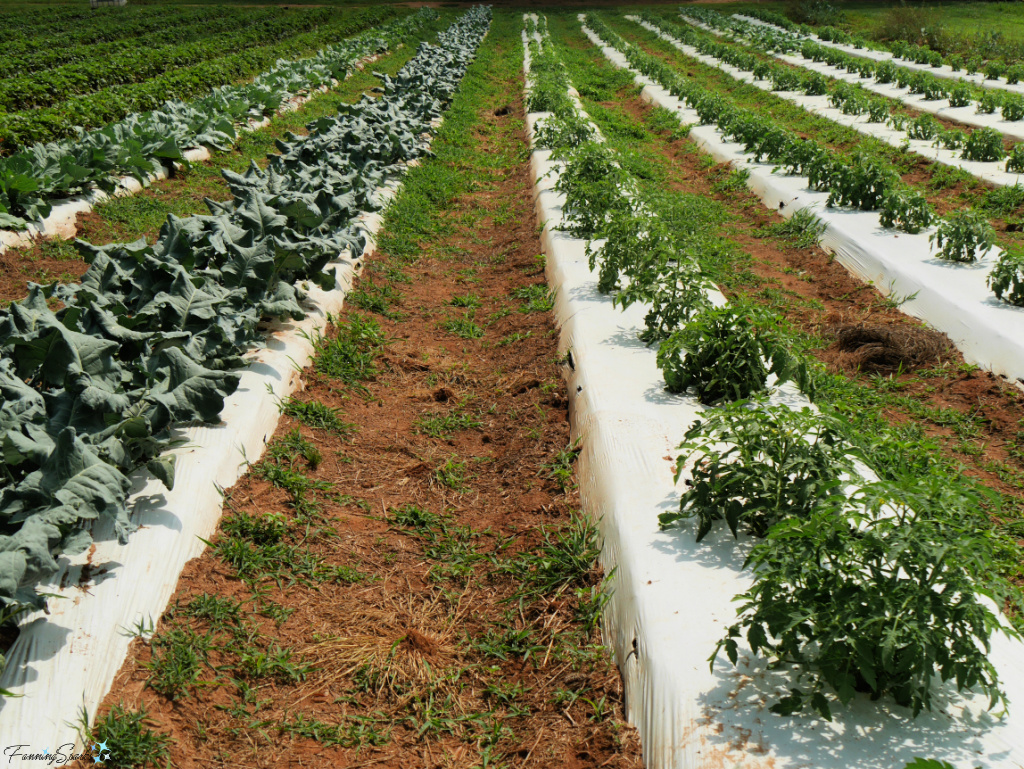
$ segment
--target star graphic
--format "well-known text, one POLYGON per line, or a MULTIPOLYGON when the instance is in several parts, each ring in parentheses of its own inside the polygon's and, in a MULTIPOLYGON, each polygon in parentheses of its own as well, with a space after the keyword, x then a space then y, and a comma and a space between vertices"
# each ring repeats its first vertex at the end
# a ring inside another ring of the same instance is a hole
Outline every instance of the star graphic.
POLYGON ((108 746, 106 742, 98 742, 94 744, 94 748, 98 750, 98 752, 102 754, 108 750, 108 746))
POLYGON ((50 752, 48 747, 44 749, 44 751, 43 755, 49 755, 50 752))
POLYGON ((99 756, 93 756, 94 764, 102 763, 101 762, 103 759, 99 756))

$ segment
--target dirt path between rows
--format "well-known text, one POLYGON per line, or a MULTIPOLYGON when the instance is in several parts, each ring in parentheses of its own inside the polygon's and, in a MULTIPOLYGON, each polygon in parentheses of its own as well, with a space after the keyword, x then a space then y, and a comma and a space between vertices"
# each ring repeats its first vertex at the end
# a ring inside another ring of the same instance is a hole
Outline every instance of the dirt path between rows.
POLYGON ((224 521, 210 551, 190 564, 152 642, 138 640, 104 705, 148 714, 150 728, 169 737, 169 759, 174 767, 559 767, 641 767, 637 734, 623 722, 621 681, 594 625, 601 597, 593 531, 575 512, 579 500, 572 482, 567 400, 558 370, 556 336, 548 306, 528 172, 515 25, 498 20, 467 80, 472 91, 459 98, 477 117, 461 146, 434 146, 440 157, 417 171, 431 196, 457 190, 442 217, 434 216, 433 236, 410 246, 401 228, 427 209, 401 204, 361 283, 358 302, 377 311, 348 307, 320 358, 322 372, 308 372, 306 389, 284 416, 266 457, 226 498, 224 521), (389 341, 380 348, 375 323, 389 341))

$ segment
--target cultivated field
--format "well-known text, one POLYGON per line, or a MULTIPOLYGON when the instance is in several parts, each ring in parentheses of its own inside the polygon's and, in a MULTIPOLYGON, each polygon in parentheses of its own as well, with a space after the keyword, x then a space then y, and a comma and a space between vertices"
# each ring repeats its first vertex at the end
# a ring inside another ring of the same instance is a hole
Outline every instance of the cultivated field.
MULTIPOLYGON (((791 767, 906 769, 1024 767, 1024 604, 1024 66, 1011 25, 984 44, 954 35, 941 13, 817 2, 573 8, 545 14, 533 7, 285 6, 163 2, 92 11, 70 4, 0 13, 8 45, 0 58, 0 411, 4 482, 0 502, 0 741, 20 755, 84 766, 791 767)), ((987 35, 1004 6, 979 4, 970 34, 987 35)))

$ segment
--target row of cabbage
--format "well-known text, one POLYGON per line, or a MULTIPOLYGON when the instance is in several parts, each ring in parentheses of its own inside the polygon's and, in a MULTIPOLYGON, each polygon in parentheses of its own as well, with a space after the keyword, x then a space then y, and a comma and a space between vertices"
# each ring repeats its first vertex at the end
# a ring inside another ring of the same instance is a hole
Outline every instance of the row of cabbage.
MULTIPOLYGON (((946 56, 928 47, 900 40, 887 43, 884 47, 894 58, 935 68, 947 65, 955 72, 963 71, 968 75, 982 73, 987 80, 996 81, 1003 79, 1011 86, 1024 80, 1024 64, 1007 65, 996 59, 986 60, 979 54, 968 56, 953 54, 946 56)), ((882 49, 882 45, 859 36, 855 36, 833 26, 814 27, 806 24, 795 24, 783 15, 775 12, 759 9, 743 11, 745 15, 784 29, 794 35, 815 36, 824 41, 861 49, 882 49)))
POLYGON ((304 317, 302 281, 333 290, 337 277, 323 267, 347 249, 358 259, 366 243, 357 215, 375 208, 376 190, 401 174, 407 162, 427 152, 424 137, 451 99, 489 26, 490 8, 475 6, 438 37, 438 45, 421 44, 416 55, 394 78, 383 76, 382 96, 341 107, 337 116, 312 122, 307 138, 287 137, 264 171, 255 165, 244 175, 223 172, 235 198, 227 203, 208 202, 211 214, 168 219, 154 244, 141 241, 100 246, 79 243, 90 264, 79 285, 31 286, 29 296, 0 313, 0 445, 3 449, 3 490, 0 496, 0 620, 46 603, 36 588, 56 574, 58 556, 88 548, 92 521, 110 519, 123 543, 132 529, 127 508, 128 474, 143 466, 170 488, 174 478, 174 460, 160 454, 174 444, 170 430, 177 423, 198 420, 216 423, 226 397, 236 389, 243 353, 263 343, 265 320, 304 317), (52 299, 64 305, 54 312, 52 299))
MULTIPOLYGON (((720 245, 715 232, 669 226, 650 212, 659 208, 618 164, 613 150, 595 140, 595 129, 565 95, 569 78, 553 47, 533 43, 530 51, 531 85, 527 109, 553 113, 539 122, 535 138, 561 165, 556 188, 565 195, 563 215, 571 235, 588 239, 592 269, 598 269, 598 288, 623 308, 639 300, 650 305, 641 339, 658 346, 657 359, 668 391, 695 398, 708 408, 685 434, 676 474, 691 473, 677 512, 661 516, 663 527, 693 524, 699 542, 714 528, 726 525, 736 537, 749 534, 756 542, 745 562, 753 571, 753 585, 741 597, 738 621, 729 628, 711 657, 723 651, 735 665, 742 641, 772 664, 798 664, 791 689, 771 707, 783 715, 811 708, 827 719, 836 700, 846 704, 859 692, 888 697, 918 713, 933 706, 933 679, 952 680, 960 691, 978 686, 995 705, 1004 700, 996 671, 985 655, 992 634, 1005 627, 979 594, 1001 600, 1005 587, 988 572, 993 547, 978 498, 924 476, 888 474, 885 480, 869 480, 857 472, 864 455, 825 404, 818 410, 768 404, 769 383, 791 379, 812 396, 815 368, 793 354, 778 318, 743 301, 715 307, 707 295, 712 286, 704 265, 713 264, 720 245)), ((600 20, 589 16, 587 24, 611 36, 600 20)), ((891 446, 895 467, 900 467, 899 446, 891 446)))
MULTIPOLYGON (((974 104, 978 114, 992 114, 999 110, 1004 121, 1024 121, 1024 96, 978 88, 963 82, 954 84, 926 73, 910 71, 887 62, 879 62, 855 56, 808 41, 801 42, 779 31, 702 9, 683 9, 684 18, 743 39, 763 52, 774 54, 797 53, 808 61, 821 62, 882 84, 893 84, 927 100, 947 100, 950 107, 959 108, 974 104)), ((849 114, 866 115, 874 122, 888 122, 894 129, 913 133, 912 138, 934 139, 937 144, 949 149, 961 149, 964 159, 980 161, 997 161, 1005 156, 1001 133, 991 128, 983 128, 969 134, 955 129, 947 130, 928 114, 915 120, 902 115, 889 115, 894 100, 873 97, 863 89, 842 83, 830 88, 827 76, 759 60, 753 55, 691 33, 689 37, 701 43, 686 42, 761 78, 772 80, 776 90, 802 91, 813 96, 835 91, 837 105, 849 114)), ((1006 162, 1007 171, 1024 172, 1024 146, 1017 145, 1006 162)))
MULTIPOLYGON (((779 171, 807 177, 811 189, 830 193, 827 205, 879 212, 880 225, 913 234, 935 225, 931 239, 937 250, 935 256, 940 259, 960 263, 976 262, 992 249, 996 240, 995 230, 983 215, 967 208, 940 218, 922 192, 905 184, 895 169, 883 160, 861 152, 844 157, 811 138, 803 138, 781 126, 770 117, 735 105, 725 97, 680 74, 664 62, 625 40, 594 15, 587 16, 589 26, 608 45, 625 55, 631 66, 661 85, 696 111, 702 124, 714 124, 726 139, 740 143, 756 162, 774 163, 779 171)), ((989 285, 998 299, 1024 307, 1024 249, 1010 244, 1000 255, 988 278, 989 285)))
POLYGON ((297 94, 343 79, 360 58, 385 50, 421 29, 427 22, 437 17, 436 11, 421 9, 416 14, 367 32, 326 49, 309 58, 291 62, 282 61, 249 83, 216 88, 206 97, 190 102, 166 101, 159 110, 130 116, 95 131, 80 131, 75 139, 35 145, 0 160, 0 227, 21 229, 48 216, 55 200, 99 189, 108 192, 115 190, 122 176, 132 176, 144 184, 167 164, 184 161, 184 150, 201 146, 225 150, 237 139, 239 126, 277 111, 287 100, 297 94))
POLYGON ((246 48, 242 46, 215 59, 171 69, 142 82, 116 85, 69 97, 59 102, 11 113, 0 113, 0 154, 9 154, 29 144, 76 137, 78 128, 97 128, 122 119, 129 115, 159 109, 168 100, 192 99, 206 94, 213 88, 246 81, 282 61, 295 60, 342 41, 349 36, 400 15, 397 8, 376 6, 362 9, 353 14, 335 18, 311 31, 298 33, 276 43, 246 48))

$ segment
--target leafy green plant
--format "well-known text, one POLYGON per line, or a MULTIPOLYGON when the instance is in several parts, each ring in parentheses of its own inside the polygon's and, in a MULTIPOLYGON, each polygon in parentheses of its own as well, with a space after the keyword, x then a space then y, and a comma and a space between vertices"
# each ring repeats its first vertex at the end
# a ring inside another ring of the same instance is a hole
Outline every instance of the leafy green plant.
POLYGON ((988 221, 974 211, 957 211, 940 221, 936 232, 930 236, 930 242, 940 249, 937 256, 942 259, 966 263, 977 261, 979 257, 993 246, 995 241, 995 233, 988 221))
POLYGON ((754 653, 765 656, 772 663, 799 663, 798 682, 771 708, 782 715, 798 712, 807 705, 831 720, 830 698, 846 704, 858 693, 890 697, 916 714, 932 707, 933 676, 954 681, 959 690, 978 687, 990 697, 990 707, 1006 702, 988 655, 990 635, 1001 630, 1016 636, 978 597, 979 593, 999 602, 1000 595, 988 586, 993 553, 991 540, 980 527, 978 501, 938 479, 923 485, 882 483, 866 486, 847 500, 837 494, 807 517, 791 517, 773 526, 765 540, 755 546, 746 562, 754 571, 754 585, 740 597, 739 621, 730 627, 711 660, 723 649, 735 665, 738 655, 738 640, 745 637, 754 653))
POLYGON ((986 90, 982 94, 977 103, 977 112, 980 114, 992 114, 1001 106, 1002 100, 1002 96, 997 92, 990 90, 986 90))
POLYGON ((1006 172, 1024 173, 1024 143, 1016 143, 1008 155, 1006 163, 1006 172))
POLYGON ((973 100, 973 90, 970 85, 963 83, 958 83, 951 88, 948 95, 948 99, 951 107, 959 108, 968 106, 973 100))
POLYGON ((997 187, 988 191, 985 195, 980 207, 986 210, 1005 217, 1013 213, 1024 205, 1024 187, 1018 183, 1011 186, 997 187))
POLYGON ((689 428, 679 448, 688 452, 679 456, 676 465, 676 482, 694 460, 687 490, 681 495, 679 511, 659 515, 662 528, 690 519, 696 522, 698 543, 710 532, 716 521, 724 520, 735 537, 741 529, 757 537, 764 537, 772 525, 788 517, 807 517, 822 505, 828 505, 831 497, 844 494, 842 478, 854 474, 853 449, 844 442, 839 424, 835 420, 805 408, 795 411, 786 406, 770 406, 760 401, 743 401, 721 407, 689 428))
POLYGON ((561 115, 552 115, 539 122, 535 134, 536 145, 541 148, 553 149, 563 147, 575 147, 595 139, 595 132, 591 125, 580 117, 575 110, 561 115))
POLYGON ((775 374, 780 383, 797 376, 800 366, 775 336, 769 331, 764 317, 752 306, 733 306, 703 310, 685 326, 662 342, 657 355, 657 362, 665 377, 666 387, 670 392, 685 393, 692 389, 699 402, 712 405, 725 401, 743 400, 766 389, 769 374, 775 374))
POLYGON ((1024 119, 1024 98, 1017 94, 1008 94, 1004 97, 1001 109, 1001 114, 1004 120, 1011 121, 1019 121, 1024 119))
POLYGON ((895 188, 887 191, 883 196, 880 202, 879 213, 879 220, 883 227, 889 227, 913 234, 932 224, 935 218, 934 211, 924 195, 916 190, 901 188, 895 188))
POLYGON ((624 191, 631 186, 629 176, 616 164, 609 148, 596 142, 586 142, 574 148, 564 148, 555 152, 553 158, 566 161, 554 188, 566 196, 562 211, 564 220, 568 223, 568 231, 577 236, 584 237, 602 231, 610 217, 615 211, 632 210, 624 191))
POLYGON ((1006 247, 987 279, 988 284, 997 298, 1015 306, 1024 307, 1024 248, 1015 245, 1006 247))
POLYGON ((967 160, 988 162, 1001 159, 1005 154, 1003 149, 1002 134, 994 129, 990 128, 979 128, 970 133, 964 143, 961 156, 967 160))

